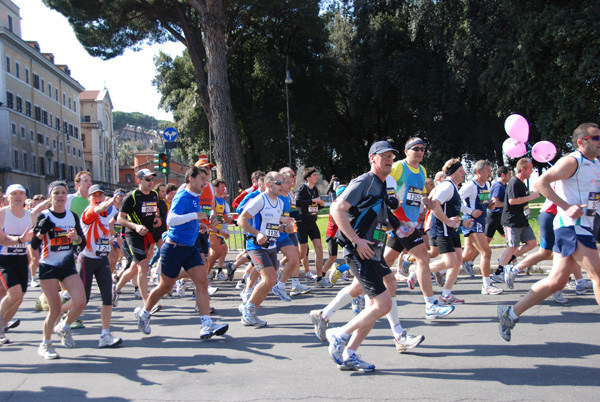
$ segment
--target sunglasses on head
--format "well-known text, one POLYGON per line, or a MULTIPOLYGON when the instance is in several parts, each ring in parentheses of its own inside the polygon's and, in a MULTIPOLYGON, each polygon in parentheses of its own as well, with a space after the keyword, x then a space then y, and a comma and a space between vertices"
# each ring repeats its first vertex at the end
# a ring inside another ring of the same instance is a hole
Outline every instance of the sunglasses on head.
POLYGON ((412 150, 416 152, 423 152, 425 151, 425 147, 412 147, 414 148, 409 148, 412 150))
POLYGON ((154 177, 145 177, 147 178, 144 178, 142 179, 148 182, 154 181, 154 177))
POLYGON ((583 137, 584 141, 586 139, 591 139, 595 141, 600 141, 600 135, 595 135, 593 136, 589 136, 583 137))
POLYGON ((278 181, 270 181, 268 182, 276 185, 282 185, 284 182, 280 180, 276 180, 278 181))

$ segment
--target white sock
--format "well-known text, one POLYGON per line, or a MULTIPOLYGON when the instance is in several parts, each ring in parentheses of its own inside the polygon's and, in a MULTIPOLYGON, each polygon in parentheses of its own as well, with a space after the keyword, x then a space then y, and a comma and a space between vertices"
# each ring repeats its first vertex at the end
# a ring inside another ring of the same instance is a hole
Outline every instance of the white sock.
POLYGON ((352 356, 356 354, 356 351, 348 348, 346 348, 343 353, 343 359, 344 361, 349 359, 352 356))
POLYGON ((513 308, 512 307, 509 311, 509 315, 512 320, 515 320, 519 318, 519 316, 515 313, 513 308))
POLYGON ((277 286, 278 286, 280 290, 285 290, 285 283, 281 281, 280 280, 277 284, 277 286))
POLYGON ((451 295, 452 291, 453 290, 444 288, 442 293, 442 297, 447 298, 445 297, 449 297, 451 295))
POLYGON ((295 277, 297 278, 292 278, 292 287, 297 287, 299 284, 299 278, 295 277))
POLYGON ((425 296, 426 307, 428 308, 432 306, 435 302, 436 301, 435 296, 425 296))
POLYGON ((482 278, 483 280, 483 285, 487 287, 487 286, 491 285, 491 281, 492 282, 490 277, 484 277, 482 278))
POLYGON ((386 316, 387 318, 393 333, 394 333, 395 339, 399 338, 402 332, 402 327, 399 321, 399 318, 397 304, 397 298, 395 295, 392 299, 392 306, 390 312, 386 316), (397 332, 399 327, 399 332, 397 332))
POLYGON ((349 287, 345 287, 340 290, 333 300, 323 309, 323 315, 325 319, 330 320, 336 311, 345 306, 351 302, 353 298, 349 291, 349 287))
POLYGON ((150 314, 149 310, 148 312, 145 308, 142 309, 142 313, 144 317, 145 318, 149 318, 150 314))
POLYGON ((109 330, 110 329, 102 329, 101 337, 104 337, 110 333, 109 330))
POLYGON ((212 324, 212 318, 211 320, 210 315, 204 315, 202 316, 201 317, 201 322, 203 326, 206 326, 212 324))

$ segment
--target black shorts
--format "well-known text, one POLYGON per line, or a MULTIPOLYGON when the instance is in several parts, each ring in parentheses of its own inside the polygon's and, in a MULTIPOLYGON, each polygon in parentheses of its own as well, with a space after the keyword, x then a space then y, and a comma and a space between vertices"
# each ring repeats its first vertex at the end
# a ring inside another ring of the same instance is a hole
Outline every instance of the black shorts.
POLYGON ((454 252, 456 248, 461 248, 460 236, 455 237, 443 236, 439 237, 435 238, 435 244, 439 249, 439 253, 442 254, 454 252))
POLYGON ((148 258, 148 253, 155 243, 153 235, 150 231, 144 237, 136 233, 130 233, 126 234, 127 242, 128 243, 130 252, 134 261, 138 263, 148 258))
POLYGON ((308 243, 309 238, 314 241, 316 239, 320 240, 321 234, 316 222, 298 222, 297 227, 298 225, 298 239, 300 244, 304 244, 308 243))
POLYGON ((86 296, 86 304, 90 300, 92 285, 92 281, 95 276, 96 282, 100 291, 103 306, 112 306, 112 279, 108 259, 107 257, 95 258, 88 257, 80 254, 76 261, 76 268, 79 273, 83 283, 86 296))
POLYGON ((170 278, 175 279, 178 277, 182 268, 186 271, 195 267, 204 265, 201 254, 196 246, 188 246, 177 244, 175 244, 165 241, 160 249, 161 273, 170 278))
POLYGON ((370 260, 363 260, 354 252, 345 256, 345 260, 351 272, 358 280, 362 288, 364 293, 372 299, 386 291, 387 289, 383 281, 383 277, 392 273, 390 269, 382 258, 382 261, 370 260))
POLYGON ((1 279, 7 290, 14 286, 20 285, 23 293, 27 292, 28 282, 28 274, 29 270, 28 265, 28 258, 26 253, 21 255, 4 255, 0 256, 0 269, 1 279))
POLYGON ((61 266, 56 266, 45 264, 40 262, 38 270, 39 272, 39 280, 53 279, 57 279, 60 281, 62 281, 68 277, 74 275, 79 275, 75 267, 75 262, 74 257, 72 260, 68 259, 70 261, 61 266))
POLYGON ((329 256, 337 256, 338 252, 338 244, 335 238, 329 237, 326 238, 326 239, 328 246, 329 256))
POLYGON ((248 253, 256 271, 259 271, 265 268, 272 267, 277 267, 277 252, 276 248, 266 249, 258 249, 248 250, 248 253))
POLYGON ((504 228, 501 224, 501 218, 502 212, 488 212, 486 219, 485 236, 489 238, 493 238, 496 231, 503 236, 505 236, 504 228))
POLYGON ((199 233, 196 239, 195 245, 199 252, 204 255, 208 255, 209 253, 210 248, 209 243, 209 234, 210 233, 207 232, 203 233, 199 233))
POLYGON ((391 236, 387 241, 386 246, 391 248, 399 253, 406 249, 408 251, 414 247, 424 243, 423 237, 423 233, 419 230, 415 229, 408 237, 400 238, 395 235, 391 236))

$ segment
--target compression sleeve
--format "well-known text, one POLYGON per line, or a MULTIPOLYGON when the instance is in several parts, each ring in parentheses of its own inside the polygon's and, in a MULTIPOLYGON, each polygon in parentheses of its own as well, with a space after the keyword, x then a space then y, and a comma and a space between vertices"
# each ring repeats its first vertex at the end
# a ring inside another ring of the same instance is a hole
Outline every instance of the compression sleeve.
POLYGON ((167 216, 167 225, 170 226, 176 226, 184 224, 193 220, 199 219, 198 218, 198 214, 195 212, 193 212, 181 215, 178 215, 172 212, 169 212, 167 216))

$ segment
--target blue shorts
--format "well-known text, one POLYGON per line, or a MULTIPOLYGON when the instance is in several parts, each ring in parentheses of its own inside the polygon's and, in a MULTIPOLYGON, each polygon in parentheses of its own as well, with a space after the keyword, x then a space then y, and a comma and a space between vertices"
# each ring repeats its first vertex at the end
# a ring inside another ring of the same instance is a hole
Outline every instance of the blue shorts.
POLYGON ((292 233, 288 235, 290 236, 289 237, 293 243, 293 245, 297 247, 298 245, 298 238, 297 233, 292 233))
POLYGON ((545 212, 541 212, 538 217, 539 221, 540 237, 540 248, 551 251, 553 249, 555 242, 555 236, 553 227, 553 223, 555 215, 545 212))
POLYGON ((161 273, 170 278, 174 279, 178 277, 182 266, 186 272, 187 271, 192 268, 203 265, 203 260, 201 255, 196 246, 185 246, 164 241, 160 251, 161 260, 161 273))
POLYGON ((596 250, 596 240, 590 230, 589 234, 577 234, 574 226, 555 229, 555 243, 553 251, 559 253, 564 257, 567 257, 573 254, 577 248, 579 241, 585 247, 596 250))
POLYGON ((464 217, 466 218, 464 219, 474 219, 474 222, 472 227, 467 229, 466 227, 462 226, 461 227, 462 232, 463 236, 467 237, 472 233, 485 233, 486 223, 485 218, 482 219, 481 217, 476 218, 472 218, 468 215, 464 217))
POLYGON ((196 241, 195 245, 200 253, 206 255, 210 254, 209 253, 210 248, 209 243, 209 236, 208 232, 204 232, 206 233, 199 233, 197 238, 196 241))
POLYGON ((290 237, 287 237, 286 239, 280 242, 276 242, 276 247, 278 253, 283 247, 288 246, 294 246, 294 244, 290 237))

